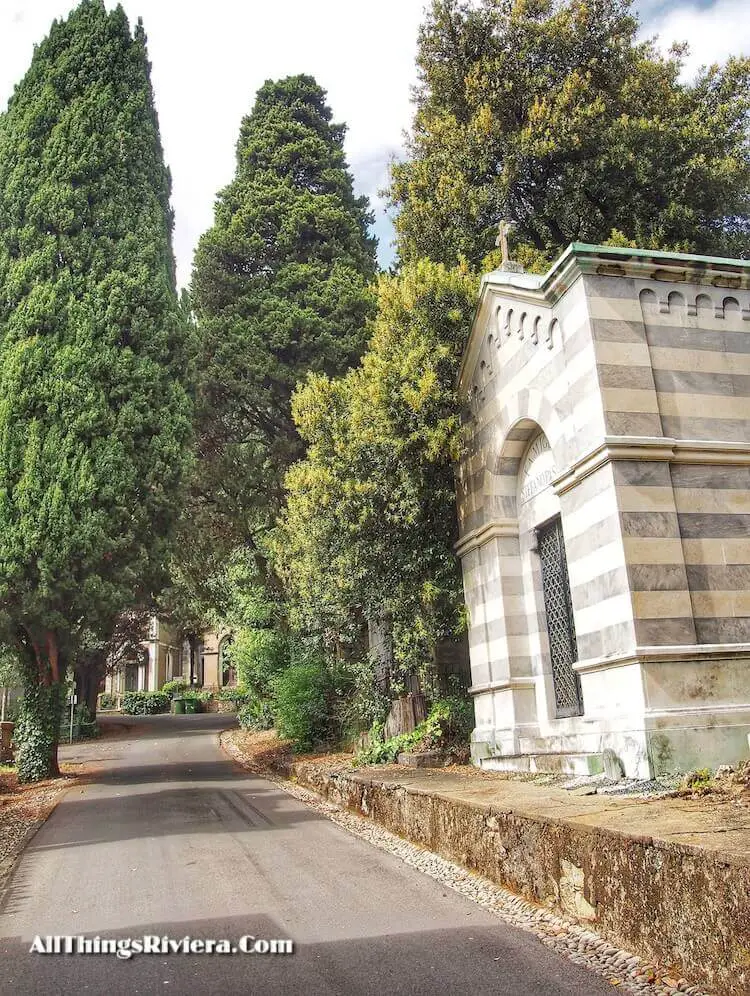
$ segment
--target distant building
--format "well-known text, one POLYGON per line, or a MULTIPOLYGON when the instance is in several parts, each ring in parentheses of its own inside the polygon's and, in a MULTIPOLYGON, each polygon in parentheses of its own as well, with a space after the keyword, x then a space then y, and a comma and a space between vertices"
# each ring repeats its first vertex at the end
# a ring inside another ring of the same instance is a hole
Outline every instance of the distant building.
POLYGON ((544 277, 516 272, 515 267, 486 274, 460 374, 460 392, 465 404, 468 451, 458 470, 461 561, 470 620, 469 640, 476 721, 472 747, 474 762, 486 768, 594 772, 604 769, 640 776, 746 759, 750 729, 750 262, 573 244, 544 277))
POLYGON ((167 681, 180 678, 198 688, 213 689, 236 685, 236 675, 226 655, 226 651, 231 642, 231 634, 227 631, 203 633, 196 647, 191 667, 190 645, 187 641, 180 643, 174 629, 155 617, 151 618, 147 642, 143 643, 143 656, 141 661, 127 664, 105 678, 105 692, 120 694, 126 691, 146 690, 153 691, 160 690, 167 681))

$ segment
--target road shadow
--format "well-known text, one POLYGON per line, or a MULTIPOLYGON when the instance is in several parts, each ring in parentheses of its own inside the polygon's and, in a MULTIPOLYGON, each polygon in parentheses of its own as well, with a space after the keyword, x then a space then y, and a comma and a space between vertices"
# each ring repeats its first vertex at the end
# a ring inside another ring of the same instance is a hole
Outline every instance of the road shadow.
MULTIPOLYGON (((412 932, 398 928, 384 936, 366 936, 353 925, 347 935, 301 944, 286 927, 262 912, 239 917, 134 925, 126 929, 101 934, 108 938, 139 938, 145 935, 218 939, 225 938, 235 943, 244 935, 267 940, 291 938, 296 944, 293 955, 248 954, 220 955, 136 955, 129 960, 120 960, 114 955, 45 955, 28 953, 31 939, 0 941, 0 955, 6 991, 22 996, 90 991, 96 994, 202 994, 282 996, 454 996, 595 996, 611 993, 611 987, 597 976, 546 949, 535 936, 503 924, 412 932)), ((315 925, 307 925, 308 935, 315 925)))

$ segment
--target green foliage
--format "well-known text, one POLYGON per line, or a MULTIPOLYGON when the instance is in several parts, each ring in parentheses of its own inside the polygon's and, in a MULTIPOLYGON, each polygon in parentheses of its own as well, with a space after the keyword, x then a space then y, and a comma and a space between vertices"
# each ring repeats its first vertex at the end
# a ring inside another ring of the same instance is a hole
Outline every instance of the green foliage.
POLYGON ((237 672, 238 684, 258 698, 266 698, 271 694, 271 679, 290 664, 291 650, 289 638, 284 633, 270 629, 242 629, 236 634, 235 639, 228 652, 237 672))
POLYGON ((662 56, 652 41, 638 42, 639 26, 629 0, 591 3, 586 0, 434 0, 420 34, 418 54, 419 83, 408 159, 392 167, 391 199, 401 209, 396 222, 401 259, 412 260, 422 256, 452 264, 462 257, 477 268, 493 245, 501 217, 516 223, 514 257, 534 254, 532 269, 539 273, 571 241, 600 243, 613 237, 651 248, 738 255, 747 248, 750 231, 750 165, 747 124, 750 101, 750 60, 739 57, 701 71, 692 83, 680 80, 685 46, 662 56))
POLYGON ((175 678, 165 683, 160 691, 171 698, 182 697, 184 693, 190 686, 183 678, 175 678))
POLYGON ((292 740, 296 750, 307 750, 328 740, 330 735, 330 703, 331 681, 323 659, 313 653, 307 653, 276 676, 272 681, 273 697, 272 707, 276 729, 280 737, 292 740))
POLYGON ((122 699, 122 713, 129 715, 148 715, 167 712, 170 707, 170 696, 162 692, 155 692, 137 691, 135 692, 126 692, 122 699))
POLYGON ((335 697, 334 702, 334 720, 338 738, 343 741, 352 741, 361 733, 384 721, 390 708, 390 698, 377 689, 375 661, 368 654, 351 660, 345 660, 338 662, 333 675, 335 697))
POLYGON ((426 735, 426 721, 410 732, 398 735, 383 741, 376 740, 367 748, 361 751, 356 755, 354 763, 360 765, 395 763, 399 754, 409 752, 424 743, 426 735))
MULTIPOLYGON (((80 740, 93 739, 99 736, 99 728, 85 703, 80 703, 73 707, 73 740, 80 740)), ((70 713, 68 708, 63 709, 61 717, 60 735, 62 740, 67 740, 70 735, 70 713)))
MULTIPOLYGON (((455 390, 456 375, 474 307, 476 282, 468 273, 423 261, 405 266, 397 277, 381 277, 378 286, 378 312, 361 366, 336 381, 313 375, 294 397, 293 412, 300 432, 308 445, 306 456, 286 475, 287 508, 274 548, 276 563, 290 596, 293 623, 301 630, 342 633, 353 620, 391 614, 397 632, 415 634, 419 653, 429 657, 429 645, 442 634, 452 633, 459 625, 463 600, 460 573, 452 548, 457 532, 453 462, 460 451, 460 416, 455 390)), ((413 658, 414 645, 403 652, 413 658)))
MULTIPOLYGON (((25 654, 34 658, 39 685, 61 682, 81 628, 97 634, 108 631, 115 617, 160 587, 180 490, 192 420, 192 342, 175 294, 169 171, 164 165, 142 26, 132 34, 121 6, 108 13, 101 0, 84 0, 66 20, 53 23, 49 36, 35 49, 30 68, 0 118, 0 563, 0 610, 6 611, 25 654)), ((46 737, 56 735, 57 723, 38 731, 40 749, 51 764, 46 737)))
POLYGON ((711 769, 707 768, 701 768, 690 772, 685 775, 680 785, 680 789, 687 790, 699 791, 706 789, 712 784, 713 780, 711 769))
POLYGON ((58 772, 56 753, 64 699, 64 686, 58 683, 47 685, 35 683, 25 688, 14 732, 15 757, 19 782, 33 782, 56 776, 58 772))
POLYGON ((430 710, 429 719, 440 727, 440 740, 445 744, 468 742, 474 727, 474 708, 472 700, 466 696, 452 695, 435 701, 430 710))
POLYGON ((237 710, 237 718, 240 726, 245 729, 260 731, 271 729, 274 725, 274 716, 271 701, 251 698, 237 710))
POLYGON ((394 763, 400 753, 408 753, 415 750, 428 750, 438 748, 448 748, 465 745, 473 728, 473 705, 469 699, 456 696, 450 696, 433 703, 427 718, 412 731, 384 740, 382 738, 382 727, 373 725, 371 745, 357 754, 355 764, 371 764, 394 763))
POLYGON ((239 687, 224 687, 219 690, 215 697, 220 701, 226 701, 233 702, 237 704, 243 704, 250 700, 251 693, 244 689, 239 687))
POLYGON ((343 152, 344 126, 332 123, 324 92, 309 75, 268 82, 258 91, 253 110, 241 123, 235 179, 217 196, 214 226, 202 236, 195 257, 191 295, 200 337, 199 454, 193 492, 194 512, 204 527, 203 536, 228 553, 238 543, 247 544, 256 558, 255 569, 264 578, 266 571, 262 534, 272 527, 281 504, 283 473, 300 452, 300 443, 290 411, 290 397, 298 380, 309 370, 333 374, 345 369, 360 353, 370 302, 367 285, 375 271, 374 242, 366 233, 371 219, 365 198, 356 198, 343 152))
POLYGON ((17 686, 21 684, 21 665, 18 654, 15 648, 11 646, 0 644, 0 688, 4 687, 8 688, 17 686))
POLYGON ((113 710, 118 708, 118 697, 116 694, 108 693, 102 693, 99 700, 99 705, 101 710, 113 710))

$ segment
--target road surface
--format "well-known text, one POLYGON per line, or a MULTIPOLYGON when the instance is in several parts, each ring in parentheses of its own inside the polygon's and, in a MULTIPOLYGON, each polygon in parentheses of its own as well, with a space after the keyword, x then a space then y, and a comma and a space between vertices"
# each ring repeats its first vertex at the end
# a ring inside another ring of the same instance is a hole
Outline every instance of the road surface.
POLYGON ((78 755, 98 762, 91 783, 71 789, 28 846, 0 903, 0 993, 27 994, 278 994, 309 996, 393 996, 577 994, 606 994, 612 990, 603 980, 546 949, 534 936, 508 926, 479 907, 388 854, 351 835, 266 780, 240 771, 219 750, 218 732, 232 723, 231 716, 202 715, 146 717, 132 730, 78 749, 78 755), (115 939, 156 937, 226 940, 236 946, 240 937, 294 941, 294 954, 139 954, 124 960, 111 955, 49 954, 28 951, 35 937, 49 934, 115 939))

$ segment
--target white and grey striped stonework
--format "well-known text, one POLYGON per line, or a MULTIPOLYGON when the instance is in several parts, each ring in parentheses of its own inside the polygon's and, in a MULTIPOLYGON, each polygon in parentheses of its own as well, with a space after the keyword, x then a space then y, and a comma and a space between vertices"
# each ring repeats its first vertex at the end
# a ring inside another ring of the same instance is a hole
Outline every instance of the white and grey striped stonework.
POLYGON ((719 741, 725 754, 737 751, 750 727, 750 262, 572 245, 544 278, 498 271, 484 278, 477 312, 458 382, 465 408, 465 454, 457 469, 460 534, 476 711, 475 758, 502 767, 560 764, 591 766, 605 749, 615 750, 634 773, 652 772, 687 760, 691 745, 703 754, 719 741), (535 551, 535 529, 558 514, 562 517, 585 713, 579 717, 556 719, 540 568, 535 551), (736 731, 721 737, 709 732, 722 722, 736 731))

